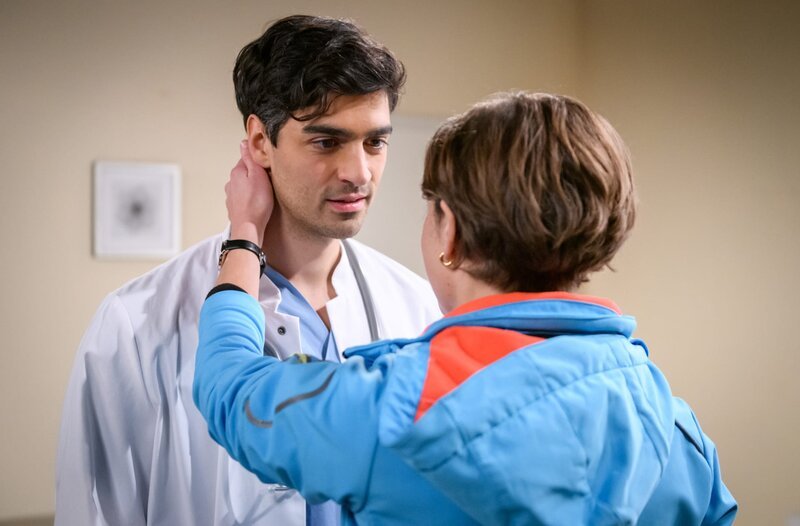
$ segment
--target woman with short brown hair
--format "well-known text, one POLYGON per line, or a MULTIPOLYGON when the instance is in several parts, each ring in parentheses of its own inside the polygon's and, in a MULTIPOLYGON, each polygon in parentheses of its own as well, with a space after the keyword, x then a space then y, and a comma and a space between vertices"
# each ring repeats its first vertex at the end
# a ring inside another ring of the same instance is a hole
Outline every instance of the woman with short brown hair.
POLYGON ((573 289, 586 279, 587 274, 606 265, 626 238, 634 222, 636 202, 628 152, 615 130, 602 118, 571 98, 542 94, 512 93, 499 96, 474 106, 468 113, 452 118, 439 128, 428 147, 422 187, 425 198, 434 201, 437 218, 442 218, 440 201, 448 203, 458 225, 457 253, 453 255, 454 264, 470 260, 467 271, 475 278, 497 286, 500 290, 532 292, 573 289))
MULTIPOLYGON (((738 507, 721 479, 716 451, 686 403, 672 396, 664 376, 649 359, 645 343, 631 337, 636 323, 611 301, 573 293, 591 272, 607 266, 633 227, 635 198, 627 149, 611 126, 581 103, 563 96, 516 93, 499 95, 444 123, 428 147, 423 185, 428 211, 422 233, 422 250, 429 279, 446 315, 417 338, 385 341, 349 350, 345 363, 311 362, 301 355, 286 363, 263 355, 264 318, 258 302, 259 259, 243 250, 226 261, 202 311, 194 390, 195 403, 208 421, 212 437, 261 479, 297 488, 310 502, 332 499, 342 504, 343 522, 370 524, 730 524, 738 507)), ((243 168, 232 171, 228 194, 229 217, 250 227, 236 231, 263 232, 271 211, 269 179, 244 151, 243 168)))

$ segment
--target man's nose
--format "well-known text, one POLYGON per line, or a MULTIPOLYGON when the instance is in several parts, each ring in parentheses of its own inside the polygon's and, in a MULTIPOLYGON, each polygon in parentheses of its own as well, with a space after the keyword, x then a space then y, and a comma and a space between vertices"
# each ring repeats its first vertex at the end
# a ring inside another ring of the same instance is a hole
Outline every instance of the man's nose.
POLYGON ((365 186, 372 178, 368 156, 364 149, 360 148, 354 148, 347 152, 346 156, 339 170, 339 179, 348 182, 357 187, 365 186))

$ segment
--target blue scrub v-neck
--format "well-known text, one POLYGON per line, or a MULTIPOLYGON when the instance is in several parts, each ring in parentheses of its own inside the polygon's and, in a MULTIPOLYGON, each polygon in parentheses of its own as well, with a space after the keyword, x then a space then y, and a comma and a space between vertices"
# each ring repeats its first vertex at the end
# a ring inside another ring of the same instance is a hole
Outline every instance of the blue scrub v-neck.
POLYGON ((275 269, 267 265, 265 269, 265 274, 279 290, 281 299, 277 312, 297 317, 300 324, 300 340, 302 353, 319 359, 335 362, 340 361, 337 345, 331 332, 314 309, 292 283, 275 269))

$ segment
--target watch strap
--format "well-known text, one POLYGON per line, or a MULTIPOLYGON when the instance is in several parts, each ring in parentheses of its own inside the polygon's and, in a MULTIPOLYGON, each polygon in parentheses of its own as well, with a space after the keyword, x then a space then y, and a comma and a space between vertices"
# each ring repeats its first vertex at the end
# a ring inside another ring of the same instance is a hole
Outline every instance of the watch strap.
POLYGON ((223 241, 221 249, 218 264, 221 267, 225 259, 228 252, 232 250, 241 249, 248 250, 258 257, 261 273, 263 273, 266 265, 266 256, 258 245, 248 240, 240 239, 230 239, 223 241))

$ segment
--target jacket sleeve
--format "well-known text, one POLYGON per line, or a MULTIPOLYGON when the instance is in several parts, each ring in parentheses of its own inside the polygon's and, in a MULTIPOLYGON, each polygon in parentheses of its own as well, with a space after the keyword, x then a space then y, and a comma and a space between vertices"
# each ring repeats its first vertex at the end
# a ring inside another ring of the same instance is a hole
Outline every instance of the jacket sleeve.
POLYGON ((703 434, 702 436, 705 456, 711 470, 712 484, 711 492, 707 511, 702 523, 703 526, 722 525, 728 525, 733 524, 738 510, 738 505, 735 499, 722 480, 719 460, 715 445, 708 437, 703 434))
POLYGON ((295 488, 312 503, 330 499, 346 505, 356 513, 364 504, 377 443, 377 407, 387 370, 378 366, 368 371, 359 357, 341 364, 322 362, 303 363, 297 358, 284 362, 262 355, 264 340, 264 314, 257 301, 243 292, 223 291, 208 297, 200 314, 199 339, 193 389, 194 401, 208 424, 211 437, 224 447, 230 455, 265 482, 283 484, 295 488))
POLYGON ((57 455, 56 478, 56 525, 103 525, 126 524, 134 526, 146 524, 146 517, 155 412, 144 384, 135 337, 128 315, 118 298, 112 294, 100 307, 82 340, 74 363, 64 403, 57 455))
POLYGON ((714 443, 702 430, 691 408, 681 399, 673 397, 673 407, 675 414, 675 427, 670 449, 670 457, 662 477, 639 519, 639 524, 677 524, 728 525, 733 523, 738 509, 736 502, 722 480, 718 455, 714 443))

